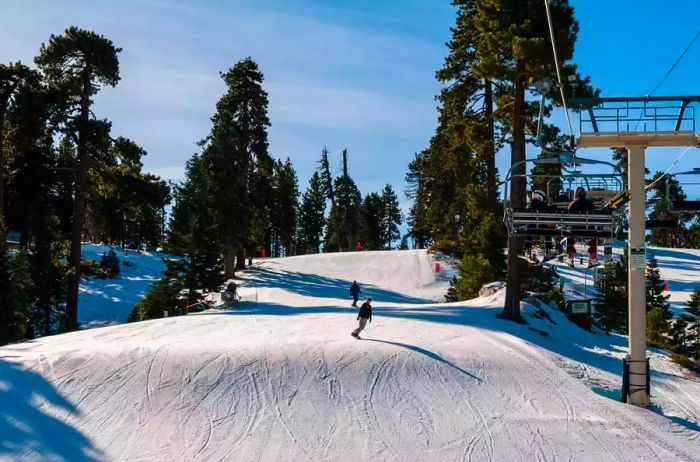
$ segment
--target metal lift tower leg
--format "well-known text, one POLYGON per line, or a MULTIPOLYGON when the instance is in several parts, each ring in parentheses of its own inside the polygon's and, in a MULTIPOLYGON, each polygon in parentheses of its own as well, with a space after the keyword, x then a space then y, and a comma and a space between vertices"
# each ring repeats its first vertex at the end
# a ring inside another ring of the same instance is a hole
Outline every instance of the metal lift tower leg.
POLYGON ((646 354, 646 301, 645 280, 646 266, 645 243, 645 206, 644 161, 646 147, 700 146, 700 140, 696 134, 696 120, 694 103, 700 103, 700 96, 644 96, 640 97, 602 97, 574 99, 569 101, 572 108, 581 110, 579 147, 625 147, 628 151, 628 188, 630 193, 629 214, 629 289, 628 298, 629 350, 624 366, 623 388, 629 389, 623 398, 627 403, 646 407, 650 406, 648 365, 646 354), (644 121, 643 130, 637 131, 636 126, 644 121), (673 109, 677 110, 677 116, 667 116, 673 109), (630 123, 636 128, 629 132, 630 123), (583 120, 586 113, 590 120, 583 120), (584 129, 584 125, 590 126, 590 130, 584 129))
POLYGON ((645 274, 646 270, 645 245, 645 145, 630 145, 628 149, 628 181, 631 199, 629 205, 629 244, 630 248, 629 263, 629 292, 628 296, 629 354, 627 359, 629 366, 629 393, 627 397, 627 403, 642 406, 650 406, 650 400, 648 395, 646 349, 646 309, 645 274))

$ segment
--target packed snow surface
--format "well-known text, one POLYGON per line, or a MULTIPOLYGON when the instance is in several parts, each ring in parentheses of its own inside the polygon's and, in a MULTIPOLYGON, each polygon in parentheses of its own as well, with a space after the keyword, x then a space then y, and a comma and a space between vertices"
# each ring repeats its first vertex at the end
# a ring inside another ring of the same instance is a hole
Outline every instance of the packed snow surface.
POLYGON ((548 308, 523 305, 530 325, 520 325, 495 318, 502 304, 502 294, 451 305, 437 302, 446 289, 451 272, 435 274, 433 257, 420 250, 304 256, 258 262, 243 275, 243 291, 256 293, 258 302, 246 302, 236 311, 209 311, 195 315, 86 330, 0 348, 0 460, 128 460, 132 461, 363 460, 423 461, 431 460, 516 461, 550 460, 631 461, 700 461, 700 383, 658 351, 652 351, 652 411, 619 404, 621 357, 625 354, 626 338, 586 332, 568 322, 562 314, 548 308), (356 325, 356 309, 350 307, 348 288, 354 278, 362 285, 362 297, 373 297, 374 319, 359 341, 348 335, 356 325))

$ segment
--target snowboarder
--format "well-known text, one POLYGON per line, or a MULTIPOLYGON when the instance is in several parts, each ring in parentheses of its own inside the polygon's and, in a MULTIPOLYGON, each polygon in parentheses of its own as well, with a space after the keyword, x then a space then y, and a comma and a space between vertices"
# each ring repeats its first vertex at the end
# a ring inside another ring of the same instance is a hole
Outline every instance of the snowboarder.
POLYGON ((366 327, 368 320, 371 324, 372 315, 371 298, 368 298, 366 302, 361 305, 357 318, 359 322, 359 327, 350 334, 357 339, 360 339, 359 334, 366 327))
POLYGON ((356 281, 353 281, 353 283, 350 288, 350 293, 353 299, 352 307, 356 307, 357 305, 357 301, 358 301, 361 290, 359 286, 356 281))

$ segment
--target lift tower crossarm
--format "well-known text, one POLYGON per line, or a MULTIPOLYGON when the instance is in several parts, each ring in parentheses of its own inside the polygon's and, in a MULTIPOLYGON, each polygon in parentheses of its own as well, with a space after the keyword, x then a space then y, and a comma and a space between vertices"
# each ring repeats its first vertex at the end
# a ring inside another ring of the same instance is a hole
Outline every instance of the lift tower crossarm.
POLYGON ((580 131, 597 133, 602 132, 635 132, 641 122, 644 132, 678 132, 684 130, 690 130, 695 132, 695 112, 692 103, 700 103, 700 96, 635 96, 631 97, 604 97, 574 98, 569 101, 571 108, 580 112, 580 131))

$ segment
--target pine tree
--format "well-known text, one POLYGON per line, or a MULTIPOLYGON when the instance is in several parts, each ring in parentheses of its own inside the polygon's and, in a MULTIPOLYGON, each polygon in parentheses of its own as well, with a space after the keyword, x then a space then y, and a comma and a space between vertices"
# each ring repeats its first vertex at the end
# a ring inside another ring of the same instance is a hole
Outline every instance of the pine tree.
POLYGON ((275 162, 273 178, 274 200, 272 205, 271 224, 273 239, 273 256, 289 256, 295 254, 295 242, 298 220, 298 211, 299 207, 298 200, 299 193, 296 173, 289 158, 284 163, 279 160, 275 162))
POLYGON ((347 159, 346 151, 343 151, 343 174, 334 180, 334 188, 335 202, 332 206, 329 216, 326 242, 328 251, 348 251, 356 249, 361 230, 361 195, 355 183, 348 174, 347 159))
POLYGON ((382 191, 381 196, 381 238, 382 248, 392 249, 392 242, 400 238, 400 233, 398 227, 402 222, 402 215, 399 204, 398 198, 391 185, 387 184, 382 191))
POLYGON ((362 221, 363 231, 360 238, 364 249, 369 250, 378 250, 383 248, 384 238, 384 208, 383 199, 378 193, 374 192, 366 195, 362 203, 362 221))
POLYGON ((691 297, 686 306, 686 310, 688 314, 687 341, 689 353, 696 361, 700 361, 700 288, 696 288, 691 295, 691 297))
POLYGON ((594 308, 593 316, 598 325, 607 333, 614 332, 623 334, 627 334, 628 313, 627 292, 627 269, 625 260, 608 263, 603 268, 598 293, 593 303, 594 308))
POLYGON ((432 238, 431 228, 427 216, 427 212, 430 195, 424 172, 423 163, 428 155, 429 151, 423 151, 416 154, 413 161, 409 164, 407 173, 405 179, 407 185, 405 193, 407 199, 412 199, 413 201, 408 213, 407 222, 409 229, 409 236, 413 239, 413 248, 423 249, 431 242, 432 238))
POLYGON ((661 279, 659 267, 656 258, 652 255, 648 260, 646 274, 646 296, 647 318, 647 337, 652 345, 663 346, 667 346, 670 327, 670 322, 673 317, 669 304, 663 294, 663 289, 666 283, 661 279))
POLYGON ((166 310, 169 316, 180 315, 185 314, 185 304, 190 302, 190 300, 181 300, 180 295, 181 291, 185 288, 185 281, 186 277, 183 262, 180 260, 162 259, 167 267, 162 271, 163 277, 152 285, 148 292, 133 308, 127 322, 132 322, 162 318, 166 310))
POLYGON ((33 73, 29 68, 19 63, 11 63, 8 65, 0 64, 0 211, 4 210, 5 200, 4 194, 5 178, 5 121, 14 97, 16 93, 21 87, 21 83, 33 73))
POLYGON ((322 151, 320 163, 320 179, 323 191, 326 198, 330 200, 332 206, 335 202, 335 195, 333 185, 333 179, 331 174, 328 156, 329 152, 324 145, 322 151))
POLYGON ((670 349, 676 353, 686 356, 691 355, 693 351, 689 343, 690 339, 688 329, 693 318, 685 314, 682 314, 670 324, 669 335, 670 339, 669 344, 670 349))
POLYGON ((216 290, 223 282, 223 270, 221 254, 221 247, 218 243, 219 232, 214 210, 210 205, 210 196, 209 175, 200 156, 195 156, 188 161, 186 168, 186 178, 185 183, 174 188, 175 201, 169 224, 167 249, 174 254, 186 257, 182 263, 182 285, 186 286, 184 280, 188 280, 187 287, 193 289, 216 290))
POLYGON ((250 241, 261 236, 254 232, 266 227, 267 223, 260 224, 260 220, 267 215, 261 210, 267 202, 265 198, 270 196, 269 191, 260 191, 260 187, 271 184, 272 164, 268 151, 267 128, 270 124, 267 113, 268 97, 262 86, 263 76, 255 62, 250 58, 246 58, 221 75, 228 89, 216 104, 217 111, 212 118, 212 128, 208 137, 202 142, 203 148, 201 159, 210 178, 208 182, 210 188, 208 202, 213 211, 224 256, 226 277, 233 277, 236 269, 244 267, 245 249, 251 246, 250 241))
POLYGON ((71 249, 68 260, 71 270, 69 277, 66 305, 67 323, 68 330, 78 329, 78 303, 79 273, 83 227, 85 219, 86 201, 89 169, 93 166, 95 149, 105 135, 105 124, 91 120, 91 112, 92 98, 102 85, 115 86, 119 80, 119 62, 117 56, 121 49, 115 47, 111 41, 93 32, 82 30, 76 27, 69 27, 62 36, 51 36, 48 45, 42 44, 40 54, 35 61, 53 86, 72 89, 66 101, 65 121, 65 131, 75 136, 77 147, 77 166, 74 197, 74 208, 71 238, 71 249))
POLYGON ((26 330, 31 314, 31 291, 33 283, 30 277, 28 256, 25 252, 21 252, 12 258, 8 256, 4 224, 0 213, 0 345, 20 340, 25 337, 26 330))
POLYGON ((0 346, 17 340, 20 335, 18 323, 18 316, 13 297, 14 296, 11 278, 11 261, 8 255, 4 222, 0 212, 0 346))
POLYGON ((141 159, 147 152, 127 138, 119 137, 112 144, 112 156, 116 164, 108 167, 109 174, 97 179, 95 188, 90 191, 88 198, 88 209, 86 215, 86 233, 94 240, 110 244, 129 245, 136 247, 146 246, 154 249, 162 243, 164 230, 165 208, 170 201, 170 188, 167 183, 156 176, 143 172, 141 159))
POLYGON ((459 279, 455 285, 459 299, 463 300, 476 297, 483 284, 499 280, 503 278, 504 262, 502 248, 494 243, 502 239, 503 232, 501 223, 493 213, 486 212, 481 215, 473 215, 469 220, 460 237, 460 245, 463 250, 462 263, 459 271, 460 275, 459 279))
POLYGON ((59 328, 65 325, 65 303, 67 271, 65 259, 66 247, 61 239, 60 224, 60 219, 56 215, 42 218, 35 241, 35 249, 32 260, 32 277, 34 281, 42 281, 34 286, 34 311, 32 315, 33 326, 36 334, 44 336, 53 334, 59 328))
MULTIPOLYGON (((28 249, 30 237, 38 232, 37 227, 42 217, 50 214, 50 195, 55 189, 57 173, 54 169, 55 158, 52 147, 54 133, 49 122, 52 114, 56 111, 56 93, 43 84, 38 73, 32 72, 25 77, 16 92, 6 119, 7 136, 5 140, 9 155, 9 166, 5 186, 5 216, 8 229, 20 232, 20 249, 28 249)), ((69 198, 72 204, 72 194, 69 198)))
POLYGON ((668 220, 672 221, 678 219, 678 226, 671 228, 666 227, 660 228, 652 228, 647 238, 649 243, 653 245, 667 247, 680 247, 685 245, 687 231, 684 224, 694 217, 686 214, 679 215, 675 215, 670 212, 670 207, 673 201, 682 201, 686 199, 686 195, 678 180, 672 177, 667 177, 658 181, 663 174, 662 172, 657 172, 649 182, 653 185, 651 189, 653 193, 651 200, 652 207, 648 217, 651 220, 668 220))
MULTIPOLYGON (((547 20, 542 3, 531 0, 484 0, 477 3, 473 18, 475 42, 474 51, 474 72, 476 76, 495 82, 507 89, 513 89, 499 94, 499 103, 501 107, 509 106, 509 110, 501 112, 504 117, 501 121, 505 130, 512 134, 511 149, 512 178, 510 190, 510 207, 524 208, 526 195, 525 164, 520 162, 525 159, 527 121, 530 116, 525 96, 527 76, 536 75, 542 78, 554 77, 554 67, 547 20)), ((566 0, 550 1, 557 48, 564 75, 578 77, 574 66, 564 64, 572 58, 579 26, 573 17, 573 9, 566 0)), ((510 236, 508 244, 508 279, 503 317, 517 321, 521 319, 520 310, 521 285, 524 274, 523 261, 519 257, 523 249, 522 237, 510 236)), ((579 88, 579 93, 589 92, 587 79, 577 79, 585 84, 579 88)), ((565 88, 566 92, 570 94, 570 88, 565 88)))
POLYGON ((309 182, 309 185, 302 198, 299 212, 298 243, 298 252, 302 254, 311 253, 319 253, 322 236, 326 221, 325 218, 326 198, 319 173, 315 171, 309 182))

